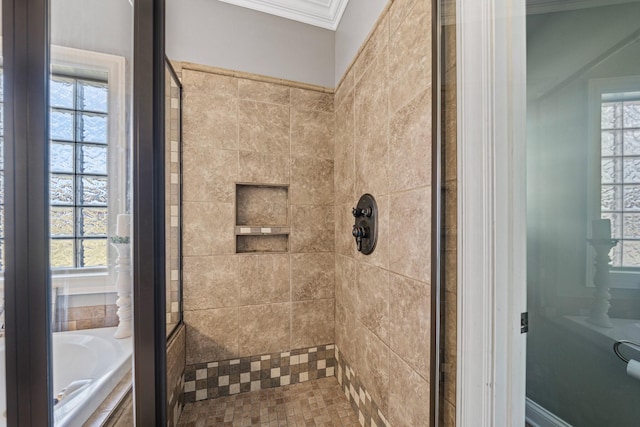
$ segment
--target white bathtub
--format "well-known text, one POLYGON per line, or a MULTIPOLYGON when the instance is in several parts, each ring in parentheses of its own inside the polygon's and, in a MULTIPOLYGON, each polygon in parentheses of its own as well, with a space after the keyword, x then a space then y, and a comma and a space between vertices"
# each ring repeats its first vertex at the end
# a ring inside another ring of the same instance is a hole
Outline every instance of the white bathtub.
MULTIPOLYGON (((594 325, 587 320, 589 318, 582 316, 564 316, 567 321, 567 325, 576 332, 585 337, 604 350, 610 353, 611 357, 617 361, 613 348, 613 344, 617 341, 626 340, 640 343, 640 321, 637 319, 624 319, 610 318, 613 327, 605 328, 594 325)), ((635 357, 639 357, 637 349, 626 347, 624 350, 626 354, 635 357)))
MULTIPOLYGON (((54 406, 55 425, 67 427, 80 426, 87 420, 131 368, 132 342, 131 338, 117 340, 112 337, 116 328, 103 328, 98 329, 57 333, 53 334, 53 399, 66 388, 72 392, 61 394, 62 399, 54 406)), ((0 377, 0 427, 6 427, 6 402, 5 379, 0 377)), ((0 341, 0 375, 4 376, 5 355, 4 337, 0 341)))

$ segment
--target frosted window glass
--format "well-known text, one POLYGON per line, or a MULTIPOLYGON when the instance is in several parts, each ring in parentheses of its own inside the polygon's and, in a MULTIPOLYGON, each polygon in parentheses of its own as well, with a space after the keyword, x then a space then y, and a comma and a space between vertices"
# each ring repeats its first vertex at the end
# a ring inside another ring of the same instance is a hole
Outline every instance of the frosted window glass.
POLYGON ((50 249, 51 251, 51 266, 54 268, 72 268, 75 266, 74 259, 74 239, 55 239, 51 241, 50 249))
POLYGON ((50 168, 51 172, 60 172, 73 173, 74 169, 74 144, 56 143, 54 142, 50 144, 50 168))
POLYGON ((640 128, 640 101, 634 101, 632 102, 624 102, 624 108, 623 119, 625 128, 640 128))
POLYGON ((108 110, 108 89, 106 84, 96 83, 84 81, 80 81, 78 86, 79 94, 79 105, 78 109, 85 111, 89 111, 106 113, 108 110))
POLYGON ((107 142, 107 117, 103 115, 89 114, 83 114, 79 117, 78 132, 78 141, 86 142, 105 143, 107 142))
POLYGON ((55 78, 50 81, 50 106, 54 107, 70 109, 74 109, 74 81, 65 79, 55 78))
MULTIPOLYGON (((622 136, 620 131, 603 131, 600 145, 601 153, 604 156, 618 156, 622 154, 622 136)), ((626 145, 625 148, 626 151, 626 145)))
POLYGON ((81 260, 83 267, 92 267, 106 265, 107 253, 106 246, 107 248, 107 243, 106 239, 93 239, 89 240, 80 240, 82 256, 81 260))
POLYGON ((74 116, 73 112, 57 110, 51 111, 50 120, 50 138, 56 140, 74 141, 73 125, 74 121, 74 116))
POLYGON ((623 180, 625 184, 640 184, 640 158, 624 158, 624 175, 623 180))
POLYGON ((67 205, 74 205, 74 184, 73 176, 61 175, 52 174, 50 182, 50 201, 51 205, 58 205, 62 204, 67 205))
POLYGON ((621 187, 619 186, 603 185, 601 193, 601 211, 621 211, 621 187))
POLYGON ((624 266, 629 267, 640 267, 640 241, 630 241, 626 240, 622 242, 622 262, 624 266))
POLYGON ((626 156, 633 155, 640 155, 640 131, 624 131, 624 151, 626 156))
POLYGON ((79 205, 107 205, 107 195, 108 191, 107 186, 107 177, 81 177, 81 189, 79 205))
POLYGON ((73 207, 51 207, 50 219, 51 235, 55 237, 74 237, 74 222, 73 207))
POLYGON ((640 211, 640 185, 630 185, 624 187, 624 193, 623 197, 624 199, 623 206, 625 211, 640 211))
POLYGON ((640 238, 640 214, 624 214, 624 236, 627 238, 640 238))
POLYGON ((621 183, 622 171, 621 167, 623 163, 618 159, 613 159, 610 158, 606 159, 602 159, 601 178, 601 182, 604 184, 614 184, 621 183))
POLYGON ((82 173, 93 174, 107 174, 107 146, 83 145, 81 147, 81 156, 80 167, 82 173))
POLYGON ((108 218, 107 208, 81 208, 78 215, 80 223, 79 226, 81 236, 86 236, 90 237, 99 236, 107 236, 107 216, 108 218))
POLYGON ((620 129, 622 126, 622 105, 618 101, 613 103, 603 103, 601 110, 601 129, 620 129))

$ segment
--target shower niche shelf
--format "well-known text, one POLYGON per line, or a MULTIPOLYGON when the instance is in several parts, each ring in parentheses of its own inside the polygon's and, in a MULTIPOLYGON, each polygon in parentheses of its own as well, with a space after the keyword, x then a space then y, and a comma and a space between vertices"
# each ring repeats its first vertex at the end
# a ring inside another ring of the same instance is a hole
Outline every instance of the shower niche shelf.
POLYGON ((288 186, 284 185, 257 184, 251 183, 237 183, 236 188, 236 224, 235 228, 236 244, 236 253, 274 253, 289 252, 289 235, 290 231, 289 222, 288 186))

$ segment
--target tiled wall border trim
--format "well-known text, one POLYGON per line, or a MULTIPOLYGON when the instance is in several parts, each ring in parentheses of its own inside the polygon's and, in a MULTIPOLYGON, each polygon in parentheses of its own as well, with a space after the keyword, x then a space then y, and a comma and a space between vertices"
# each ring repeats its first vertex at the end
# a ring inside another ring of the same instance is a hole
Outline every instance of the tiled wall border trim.
POLYGON ((247 392, 283 386, 335 375, 335 344, 326 345, 283 352, 246 357, 235 359, 188 365, 185 370, 184 395, 184 402, 187 403, 247 392))
POLYGON ((183 70, 187 70, 203 72, 225 76, 262 82, 276 84, 301 89, 333 94, 336 89, 327 87, 299 82, 285 79, 281 79, 262 75, 239 71, 188 62, 179 63, 183 70))
POLYGON ((384 415, 358 378, 355 372, 336 346, 335 351, 337 366, 336 377, 358 419, 361 426, 366 427, 370 426, 375 427, 390 427, 389 423, 384 415))

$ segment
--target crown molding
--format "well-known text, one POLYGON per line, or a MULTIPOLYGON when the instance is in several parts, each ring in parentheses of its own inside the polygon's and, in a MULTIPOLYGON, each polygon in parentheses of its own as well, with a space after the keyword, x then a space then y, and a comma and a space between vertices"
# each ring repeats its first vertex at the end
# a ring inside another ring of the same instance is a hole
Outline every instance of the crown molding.
POLYGON ((220 1, 238 6, 247 8, 281 17, 335 31, 337 28, 349 0, 220 0, 220 1))

